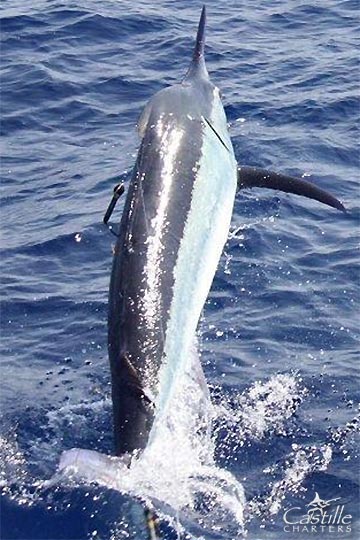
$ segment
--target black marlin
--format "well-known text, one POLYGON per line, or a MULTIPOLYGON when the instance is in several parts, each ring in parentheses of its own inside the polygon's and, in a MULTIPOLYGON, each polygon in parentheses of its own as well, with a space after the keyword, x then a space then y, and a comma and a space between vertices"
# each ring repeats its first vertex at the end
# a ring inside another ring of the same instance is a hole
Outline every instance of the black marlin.
MULTIPOLYGON (((204 59, 205 6, 200 19, 192 61, 183 81, 154 95, 144 109, 138 124, 141 143, 128 191, 115 248, 109 298, 108 339, 112 381, 112 394, 116 451, 117 455, 143 449, 147 444, 155 419, 159 422, 170 401, 178 374, 186 368, 200 315, 211 285, 221 253, 227 237, 237 189, 247 187, 266 187, 309 197, 341 210, 343 206, 336 198, 309 182, 260 169, 238 166, 228 132, 226 118, 217 87, 210 81, 204 59)), ((115 198, 106 217, 106 222, 114 206, 115 198)))

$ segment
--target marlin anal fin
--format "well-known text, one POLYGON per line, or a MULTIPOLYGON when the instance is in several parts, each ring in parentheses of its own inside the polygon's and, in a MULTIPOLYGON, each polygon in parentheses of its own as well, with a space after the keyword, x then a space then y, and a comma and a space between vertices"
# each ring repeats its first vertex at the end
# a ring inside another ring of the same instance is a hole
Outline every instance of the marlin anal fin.
POLYGON ((313 199, 337 209, 346 212, 345 208, 341 202, 329 193, 313 184, 304 180, 259 168, 245 167, 238 167, 238 189, 247 188, 258 187, 278 190, 283 192, 296 194, 313 199))
POLYGON ((130 360, 126 353, 121 355, 120 360, 121 367, 122 371, 121 374, 123 381, 123 390, 127 392, 140 401, 153 408, 154 405, 152 401, 148 396, 143 388, 140 380, 139 375, 130 360))

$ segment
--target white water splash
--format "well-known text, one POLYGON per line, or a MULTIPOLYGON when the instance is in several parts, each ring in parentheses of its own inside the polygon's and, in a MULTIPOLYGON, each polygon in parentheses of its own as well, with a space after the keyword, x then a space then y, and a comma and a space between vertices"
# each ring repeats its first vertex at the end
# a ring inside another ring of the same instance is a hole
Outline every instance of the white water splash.
POLYGON ((7 487, 11 482, 18 481, 24 482, 27 480, 26 461, 21 451, 19 450, 15 433, 9 433, 7 437, 3 436, 0 436, 0 487, 7 487))
MULTIPOLYGON (((181 520, 190 520, 203 530, 225 531, 231 527, 230 535, 240 535, 243 531, 243 511, 245 504, 244 491, 242 485, 230 472, 217 466, 214 459, 214 443, 211 432, 211 426, 214 412, 205 382, 202 378, 202 371, 196 368, 199 362, 198 357, 194 356, 190 370, 184 374, 178 382, 169 410, 171 414, 164 416, 147 447, 139 456, 125 457, 116 458, 84 450, 74 449, 63 453, 59 465, 60 472, 114 489, 140 499, 153 506, 161 513, 165 506, 167 518, 179 516, 181 520)), ((58 474, 54 480, 59 481, 58 474)))
MULTIPOLYGON (((293 444, 291 449, 293 450, 281 465, 282 475, 281 479, 273 483, 269 493, 261 500, 255 498, 248 504, 247 509, 248 518, 252 519, 256 516, 261 516, 263 520, 267 515, 276 515, 280 510, 282 506, 282 502, 287 494, 291 492, 296 493, 307 476, 316 471, 325 471, 329 465, 332 457, 332 450, 329 444, 318 447, 314 446, 305 446, 293 444)), ((274 467, 264 471, 266 473, 274 473, 277 467, 274 467)))
MULTIPOLYGON (((74 449, 62 454, 58 472, 48 481, 33 480, 26 469, 26 459, 19 449, 14 437, 4 438, 0 447, 5 469, 1 480, 6 494, 19 504, 33 505, 46 500, 46 493, 63 484, 75 487, 81 483, 95 482, 107 488, 114 489, 152 507, 178 534, 179 538, 206 538, 210 533, 226 538, 240 538, 244 533, 248 522, 254 519, 267 520, 279 512, 287 495, 301 491, 304 480, 314 472, 326 470, 332 458, 333 441, 319 446, 292 445, 292 450, 286 457, 264 468, 264 474, 269 480, 263 493, 246 503, 242 484, 230 472, 215 463, 214 452, 218 443, 216 429, 211 430, 212 425, 219 423, 245 447, 278 434, 285 435, 290 420, 307 393, 299 376, 284 374, 273 376, 267 381, 258 381, 234 398, 234 391, 229 404, 223 394, 220 405, 212 406, 200 372, 192 367, 191 374, 187 373, 177 388, 170 415, 159 428, 152 442, 141 455, 132 460, 130 467, 127 457, 118 458, 85 450, 74 449)), ((47 423, 54 438, 44 443, 43 450, 50 451, 54 457, 55 449, 61 442, 65 428, 76 429, 86 428, 90 414, 95 412, 97 417, 108 416, 110 404, 109 400, 101 400, 93 403, 63 406, 60 410, 47 413, 47 423)), ((113 540, 138 537, 131 532, 132 524, 125 520, 113 525, 113 540)), ((40 459, 39 449, 35 455, 40 459)), ((231 450, 228 455, 231 460, 231 450)))
POLYGON ((287 420, 292 416, 307 393, 306 388, 301 385, 301 379, 291 374, 279 374, 272 377, 267 382, 257 381, 243 393, 231 399, 231 407, 226 400, 217 405, 217 415, 230 431, 235 432, 242 443, 247 439, 258 440, 263 438, 270 433, 283 434, 287 420))

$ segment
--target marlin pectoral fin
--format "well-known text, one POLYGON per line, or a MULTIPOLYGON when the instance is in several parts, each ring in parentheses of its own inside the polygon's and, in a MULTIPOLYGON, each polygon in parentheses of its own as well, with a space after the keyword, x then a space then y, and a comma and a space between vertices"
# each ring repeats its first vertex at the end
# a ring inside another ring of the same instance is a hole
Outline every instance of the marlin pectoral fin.
POLYGON ((108 225, 109 220, 115 208, 117 202, 121 195, 124 193, 125 189, 123 184, 119 182, 114 188, 113 192, 113 196, 110 202, 103 219, 103 222, 115 236, 119 235, 113 230, 111 225, 108 225))
POLYGON ((248 167, 238 167, 238 189, 256 187, 273 189, 304 196, 316 200, 346 213, 346 209, 340 201, 326 191, 307 181, 293 177, 269 171, 264 169, 248 167))

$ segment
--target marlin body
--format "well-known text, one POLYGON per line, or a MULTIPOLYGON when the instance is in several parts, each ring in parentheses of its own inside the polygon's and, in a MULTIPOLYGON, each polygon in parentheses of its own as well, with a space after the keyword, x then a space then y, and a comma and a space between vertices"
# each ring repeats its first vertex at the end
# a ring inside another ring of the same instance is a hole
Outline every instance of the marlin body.
POLYGON ((139 121, 141 143, 129 188, 115 248, 109 298, 108 340, 112 380, 112 394, 116 451, 118 455, 144 449, 148 442, 155 417, 159 418, 169 406, 178 375, 189 368, 190 352, 201 312, 210 288, 228 233, 237 187, 268 187, 304 195, 341 209, 342 205, 333 197, 310 183, 259 169, 238 167, 227 128, 226 116, 216 87, 211 83, 205 66, 204 49, 205 8, 203 8, 191 65, 182 83, 160 91, 149 101, 139 121))
POLYGON ((125 206, 115 250, 109 297, 109 352, 112 376, 112 388, 116 449, 117 454, 145 448, 156 411, 166 407, 178 370, 186 368, 198 321, 212 281, 228 233, 237 186, 237 165, 227 129, 226 119, 217 88, 210 82, 203 57, 203 29, 206 18, 203 14, 192 64, 183 82, 158 92, 147 105, 139 121, 139 129, 142 139, 125 206))

